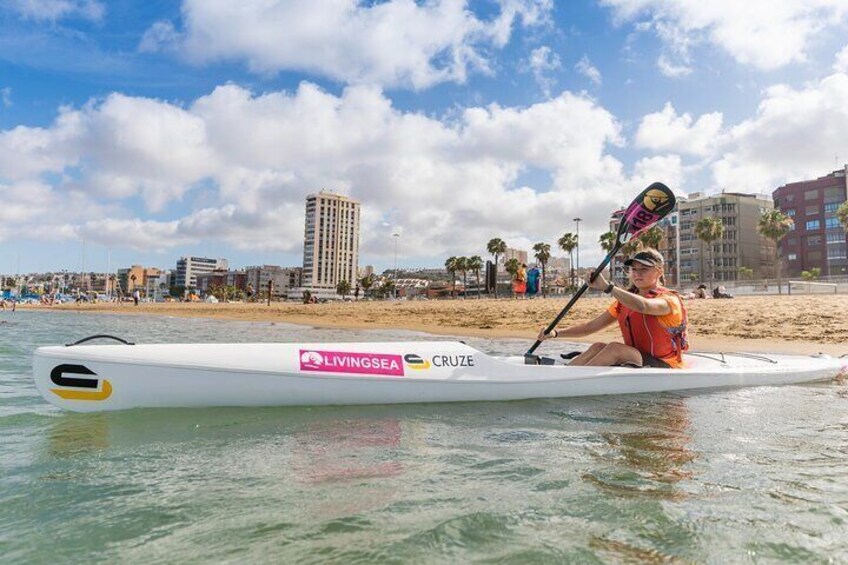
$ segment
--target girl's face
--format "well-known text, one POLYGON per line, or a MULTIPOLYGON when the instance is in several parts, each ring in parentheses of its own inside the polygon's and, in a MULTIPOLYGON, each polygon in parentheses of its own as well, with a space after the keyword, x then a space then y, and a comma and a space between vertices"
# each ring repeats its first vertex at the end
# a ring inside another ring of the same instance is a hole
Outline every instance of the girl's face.
POLYGON ((639 289, 650 289, 657 286, 659 279, 663 272, 660 267, 642 265, 638 263, 634 263, 629 270, 630 279, 632 284, 639 289))

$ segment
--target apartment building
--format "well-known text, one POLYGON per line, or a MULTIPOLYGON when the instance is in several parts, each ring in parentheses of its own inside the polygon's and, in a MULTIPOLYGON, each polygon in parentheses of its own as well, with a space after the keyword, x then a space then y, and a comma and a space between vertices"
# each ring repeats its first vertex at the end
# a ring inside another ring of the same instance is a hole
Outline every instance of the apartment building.
POLYGON ((306 205, 303 268, 303 288, 315 294, 332 297, 339 282, 345 280, 354 288, 358 272, 360 215, 360 203, 344 196, 323 191, 306 197, 306 205))
POLYGON ((846 200, 846 176, 848 172, 848 164, 844 167, 818 179, 789 183, 778 188, 773 192, 774 206, 795 220, 793 230, 779 242, 780 252, 788 276, 797 277, 803 271, 818 267, 823 275, 845 275, 848 271, 848 236, 835 213, 846 200))
MULTIPOLYGON (((752 279, 774 277, 774 242, 760 235, 758 226, 761 216, 774 207, 771 199, 765 195, 724 192, 712 196, 695 193, 690 194, 689 199, 678 204, 680 273, 681 282, 703 282, 710 284, 709 277, 713 274, 715 281, 734 281, 740 279, 740 267, 752 269, 752 279), (696 235, 696 226, 699 220, 706 217, 715 217, 720 219, 724 228, 723 235, 709 246, 696 235)), ((677 235, 670 225, 667 229, 666 249, 669 256, 674 262, 677 235)))
POLYGON ((161 269, 154 267, 146 267, 139 265, 133 265, 128 268, 118 269, 117 274, 117 289, 126 294, 131 294, 137 289, 141 291, 157 286, 160 278, 164 273, 161 269))
MULTIPOLYGON (((712 274, 716 281, 734 281, 740 278, 740 266, 752 269, 752 278, 765 278, 773 276, 774 242, 761 236, 757 229, 760 217, 764 212, 773 208, 771 199, 763 195, 725 192, 708 196, 702 193, 691 193, 688 198, 678 198, 676 205, 670 214, 658 224, 665 235, 658 248, 666 263, 665 271, 667 284, 678 287, 701 282, 711 284, 709 278, 712 274), (715 217, 720 219, 724 228, 723 236, 712 243, 712 256, 709 246, 697 237, 696 228, 698 221, 705 217, 715 217)), ((626 281, 626 273, 623 266, 624 257, 620 255, 613 260, 611 267, 615 281, 626 281)), ((616 233, 624 210, 613 212, 610 222, 610 230, 616 233)))
POLYGON ((246 283, 258 294, 267 291, 268 283, 272 282, 272 291, 274 296, 286 295, 289 289, 302 286, 303 270, 301 267, 292 267, 284 268, 279 266, 269 265, 247 267, 245 270, 247 276, 246 283))
POLYGON ((197 274, 203 274, 210 273, 217 270, 222 270, 227 271, 229 262, 225 259, 216 259, 201 257, 181 257, 176 263, 176 268, 174 274, 174 285, 178 287, 188 288, 197 288, 197 274))

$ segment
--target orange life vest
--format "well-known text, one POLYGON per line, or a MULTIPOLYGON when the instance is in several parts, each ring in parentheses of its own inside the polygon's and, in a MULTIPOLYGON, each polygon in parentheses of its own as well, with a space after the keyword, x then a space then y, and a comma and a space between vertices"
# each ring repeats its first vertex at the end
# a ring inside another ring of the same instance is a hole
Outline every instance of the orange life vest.
MULTIPOLYGON (((679 326, 667 327, 659 321, 659 316, 645 314, 632 310, 619 301, 617 317, 625 343, 645 353, 679 367, 682 363, 682 353, 689 349, 687 330, 688 322, 686 309, 679 297, 682 314, 682 322, 679 326)), ((676 292, 659 287, 648 292, 645 298, 654 298, 663 294, 673 294, 677 296, 676 292)))

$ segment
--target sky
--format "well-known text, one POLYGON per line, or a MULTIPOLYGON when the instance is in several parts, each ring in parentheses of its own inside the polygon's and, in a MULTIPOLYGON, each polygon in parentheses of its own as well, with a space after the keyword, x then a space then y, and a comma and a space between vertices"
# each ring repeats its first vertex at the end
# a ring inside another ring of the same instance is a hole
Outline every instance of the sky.
POLYGON ((511 247, 527 249, 537 242, 555 243, 580 218, 581 266, 602 259, 598 236, 607 229, 609 215, 653 181, 663 181, 679 194, 731 191, 769 194, 783 183, 819 177, 848 163, 848 0, 432 0, 113 0, 3 0, 0 4, 0 273, 118 269, 133 264, 172 268, 181 255, 225 257, 233 268, 260 264, 301 265, 305 197, 322 189, 347 195, 362 202, 360 265, 393 268, 396 232, 399 267, 441 266, 449 255, 486 255, 486 242, 498 236, 511 247))

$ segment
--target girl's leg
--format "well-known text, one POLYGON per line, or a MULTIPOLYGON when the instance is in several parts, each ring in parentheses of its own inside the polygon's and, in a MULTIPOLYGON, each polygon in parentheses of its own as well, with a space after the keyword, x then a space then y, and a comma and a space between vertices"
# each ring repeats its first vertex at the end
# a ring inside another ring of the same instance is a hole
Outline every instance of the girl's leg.
POLYGON ((613 366, 625 363, 634 365, 641 367, 643 363, 640 351, 630 346, 620 343, 614 342, 608 344, 588 361, 585 365, 598 366, 613 366))
POLYGON ((585 351, 571 360, 568 366, 583 366, 588 365, 591 360, 605 348, 607 344, 600 342, 593 344, 585 351))

